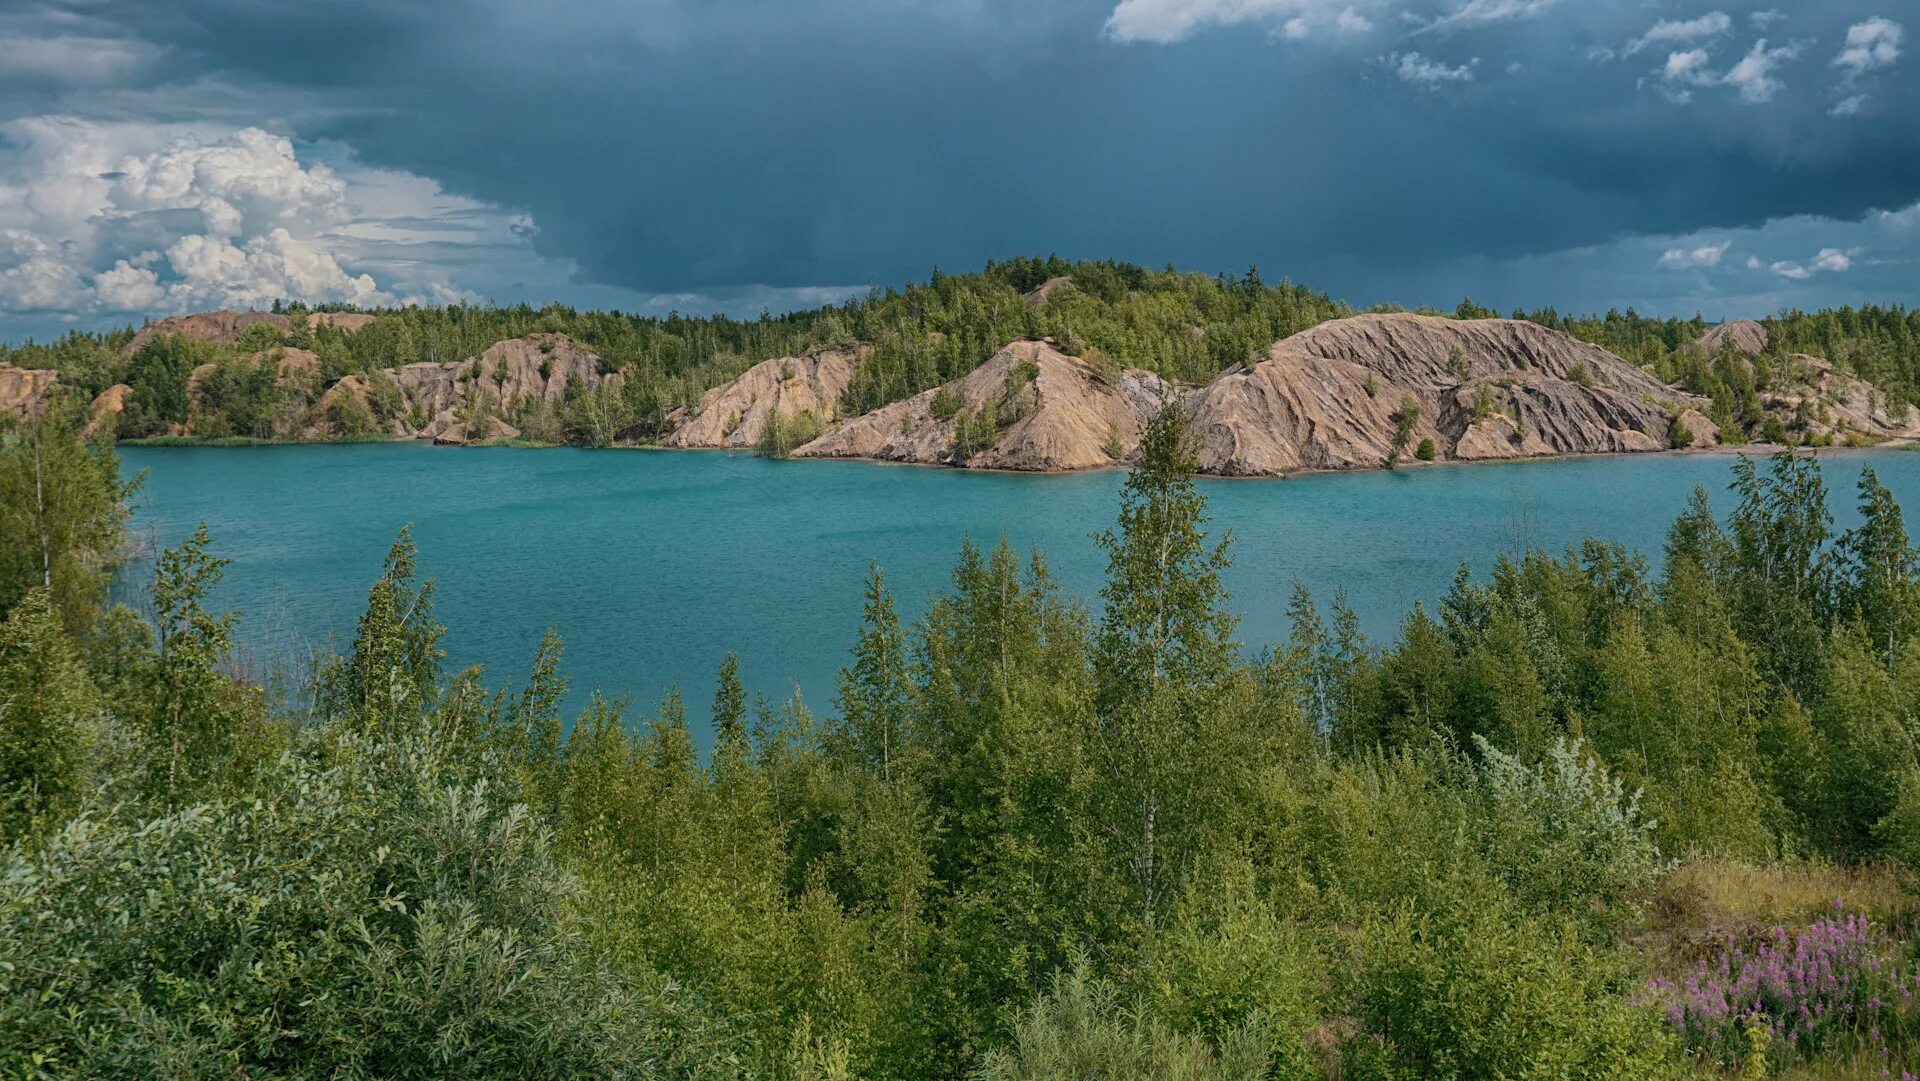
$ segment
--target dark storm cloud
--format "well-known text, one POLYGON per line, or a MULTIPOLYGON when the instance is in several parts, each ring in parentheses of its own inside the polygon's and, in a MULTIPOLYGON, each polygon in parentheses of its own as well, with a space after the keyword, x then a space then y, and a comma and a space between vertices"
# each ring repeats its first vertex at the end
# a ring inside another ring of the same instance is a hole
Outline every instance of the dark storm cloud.
MULTIPOLYGON (((1920 95, 1902 63, 1875 74, 1861 115, 1831 116, 1849 74, 1831 65, 1850 24, 1893 11, 1886 2, 1775 2, 1784 19, 1753 18, 1756 5, 1430 2, 1403 19, 1397 6, 1346 8, 1305 0, 1190 5, 1246 13, 1199 24, 1170 43, 1116 41, 1114 0, 1052 4, 823 0, 547 4, 192 1, 88 10, 152 49, 146 77, 272 88, 298 138, 344 143, 363 161, 434 178, 456 192, 532 214, 541 252, 577 262, 582 282, 648 293, 897 281, 1010 254, 1048 251, 1219 270, 1253 263, 1359 300, 1433 300, 1513 278, 1497 268, 1575 248, 1599 260, 1644 258, 1622 239, 1749 227, 1796 214, 1850 221, 1920 199, 1920 95), (1668 54, 1699 45, 1711 56, 1682 80, 1662 75, 1668 54), (1761 37, 1785 57, 1735 78, 1734 67, 1761 37), (1659 20, 1691 20, 1713 10, 1728 17, 1670 31, 1622 57, 1659 20)), ((1607 302, 1548 290, 1509 303, 1607 302)), ((1644 262, 1635 266, 1657 298, 1661 281, 1644 262)))

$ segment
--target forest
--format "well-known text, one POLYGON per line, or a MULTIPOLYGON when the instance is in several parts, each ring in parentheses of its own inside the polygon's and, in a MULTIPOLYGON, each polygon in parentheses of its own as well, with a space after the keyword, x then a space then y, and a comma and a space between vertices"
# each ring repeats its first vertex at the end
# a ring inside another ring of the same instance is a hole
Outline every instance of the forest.
POLYGON ((427 1078, 1529 1079, 1900 1075, 1920 1062, 1920 945, 1914 922, 1920 824, 1920 553, 1871 468, 1848 480, 1861 524, 1836 532, 1824 470, 1808 455, 1734 460, 1724 493, 1696 492, 1654 562, 1604 541, 1513 555, 1435 588, 1389 642, 1367 642, 1341 597, 1294 596, 1285 645, 1248 651, 1221 580, 1233 542, 1210 521, 1179 411, 1155 420, 1100 543, 1109 565, 1097 596, 1070 596, 1041 553, 967 544, 921 619, 903 620, 882 568, 873 566, 834 702, 762 697, 717 656, 711 737, 691 731, 678 692, 653 705, 603 698, 567 717, 564 643, 530 641, 527 678, 446 669, 433 593, 404 530, 372 579, 359 623, 290 693, 235 659, 236 614, 219 607, 220 538, 201 532, 156 559, 143 611, 106 601, 125 548, 129 495, 109 438, 81 439, 77 413, 59 405, 0 440, 0 1076, 42 1078, 427 1078))
MULTIPOLYGON (((1051 336, 1068 352, 1100 364, 1145 369, 1182 384, 1202 383, 1235 364, 1257 362, 1277 339, 1355 312, 1325 295, 1288 282, 1267 283, 1255 267, 1238 277, 1150 269, 1112 261, 1069 261, 1053 256, 990 263, 978 273, 951 275, 935 270, 927 282, 877 289, 839 305, 746 320, 578 311, 564 306, 406 308, 374 311, 372 324, 354 333, 309 322, 304 306, 275 306, 293 321, 288 332, 256 324, 238 342, 218 344, 157 336, 123 359, 133 327, 106 333, 72 332, 53 342, 0 346, 0 363, 61 371, 63 383, 89 399, 118 382, 133 388, 119 431, 126 438, 156 437, 183 425, 205 438, 299 439, 301 426, 287 422, 348 374, 374 377, 373 411, 381 409, 378 373, 415 362, 462 362, 500 341, 540 332, 567 334, 596 352, 605 371, 624 373, 613 389, 574 388, 551 414, 513 418, 545 443, 649 442, 661 435, 669 414, 760 361, 824 347, 861 345, 864 351, 840 412, 854 416, 960 377, 1015 338, 1051 336), (252 357, 280 347, 310 350, 318 356, 316 383, 301 395, 252 357), (206 363, 216 367, 190 388, 189 377, 206 363), (1039 290, 1064 277, 1071 286, 1039 290)), ((1629 312, 1572 318, 1551 310, 1512 313, 1604 347, 1713 402, 1712 419, 1734 439, 1744 429, 1764 436, 1760 392, 1785 373, 1784 358, 1804 351, 1871 382, 1889 403, 1920 403, 1920 312, 1871 306, 1808 313, 1784 312, 1763 320, 1772 341, 1757 365, 1730 354, 1709 357, 1695 344, 1707 325, 1700 319, 1657 319, 1629 312)), ((1445 314, 1464 319, 1499 316, 1469 299, 1445 314)), ((333 425, 347 434, 375 434, 378 417, 333 425)))

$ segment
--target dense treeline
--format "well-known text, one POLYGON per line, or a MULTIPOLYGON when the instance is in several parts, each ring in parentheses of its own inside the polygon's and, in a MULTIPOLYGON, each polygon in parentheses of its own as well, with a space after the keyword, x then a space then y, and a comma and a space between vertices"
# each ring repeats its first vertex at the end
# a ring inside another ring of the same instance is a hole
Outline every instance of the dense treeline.
MULTIPOLYGON (((132 328, 100 334, 71 332, 52 343, 0 347, 0 363, 60 370, 65 381, 90 397, 119 382, 135 389, 120 434, 146 437, 186 428, 201 436, 296 437, 302 415, 326 389, 349 374, 368 376, 376 393, 370 416, 350 418, 371 435, 383 429, 380 372, 413 362, 460 362, 503 340, 544 332, 568 334, 601 355, 605 369, 626 373, 618 385, 539 417, 520 418, 539 438, 591 444, 659 435, 668 414, 761 360, 830 346, 863 348, 843 412, 864 412, 964 375, 1014 338, 1052 336, 1067 350, 1103 364, 1146 369, 1178 382, 1202 383, 1233 364, 1257 361, 1276 340, 1352 311, 1316 292, 1284 282, 1268 285, 1255 268, 1240 277, 1157 271, 1119 262, 1071 262, 1053 256, 989 263, 981 272, 954 276, 935 271, 927 283, 880 289, 838 305, 747 320, 584 312, 563 305, 382 309, 370 325, 354 334, 309 322, 304 306, 275 307, 294 323, 290 332, 257 325, 239 342, 220 346, 157 338, 123 361, 132 328), (312 387, 290 387, 270 368, 245 359, 278 346, 313 350, 320 359, 312 387), (217 366, 190 394, 188 376, 203 363, 217 366)), ((1920 403, 1920 313, 1872 307, 1784 313, 1765 321, 1773 342, 1757 366, 1731 354, 1709 358, 1695 344, 1707 326, 1701 319, 1658 319, 1616 310, 1599 317, 1569 317, 1550 309, 1513 313, 1595 343, 1715 401, 1713 418, 1732 438, 1770 436, 1760 395, 1790 374, 1783 358, 1800 351, 1821 356, 1875 384, 1890 403, 1920 403)), ((1496 317, 1498 313, 1468 299, 1450 314, 1460 318, 1496 317)))
POLYGON ((1920 310, 1869 305, 1808 313, 1793 309, 1759 320, 1769 336, 1767 347, 1751 365, 1731 350, 1708 357, 1696 344, 1708 326, 1700 319, 1656 318, 1614 310, 1601 317, 1570 317, 1549 309, 1514 313, 1514 317, 1528 319, 1601 346, 1656 373, 1663 380, 1714 399, 1713 419, 1724 428, 1748 429, 1758 436, 1766 419, 1759 395, 1782 385, 1793 375, 1789 358, 1799 353, 1820 357, 1872 384, 1891 408, 1920 403, 1920 310))
POLYGON ((1702 491, 1670 532, 1662 571, 1605 542, 1500 561, 1484 581, 1462 572, 1435 611, 1416 606, 1390 647, 1366 643, 1350 610, 1297 595, 1287 645, 1248 656, 1220 580, 1232 549, 1209 529, 1176 412, 1154 423, 1109 533, 1107 583, 1091 605, 1059 589, 1042 554, 967 547, 922 620, 905 625, 877 567, 831 713, 753 697, 722 659, 704 754, 676 694, 645 715, 609 699, 564 719, 563 646, 550 635, 519 692, 488 692, 480 672, 445 673, 431 583, 416 582, 411 539, 396 542, 346 650, 319 663, 304 705, 281 700, 230 664, 235 617, 211 606, 222 565, 204 531, 157 560, 150 618, 101 604, 125 516, 111 446, 81 446, 72 417, 50 416, 0 441, 0 605, 0 1063, 21 1076, 122 1077, 1647 1078, 1705 1069, 1899 1069, 1920 1054, 1905 891, 1870 915, 1771 932, 1788 958, 1767 984, 1740 983, 1754 928, 1722 954, 1712 933, 1656 934, 1692 906, 1701 875, 1905 874, 1920 863, 1920 562, 1897 507, 1869 469, 1857 482, 1862 525, 1835 536, 1819 465, 1806 457, 1737 464, 1723 515, 1702 491), (1782 974, 1809 956, 1826 967, 1799 984, 1782 974))

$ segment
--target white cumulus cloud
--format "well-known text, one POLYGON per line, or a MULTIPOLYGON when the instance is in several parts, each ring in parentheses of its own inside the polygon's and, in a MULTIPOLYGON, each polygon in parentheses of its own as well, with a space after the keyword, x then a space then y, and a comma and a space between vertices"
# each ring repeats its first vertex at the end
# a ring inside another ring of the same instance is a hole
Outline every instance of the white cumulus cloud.
POLYGON ((1660 266, 1674 269, 1697 268, 1709 268, 1717 266, 1731 245, 1731 241, 1722 241, 1718 243, 1703 244, 1692 248, 1670 248, 1663 253, 1658 261, 1660 266))
POLYGON ((1883 17, 1874 17, 1852 26, 1848 30, 1843 50, 1834 58, 1833 65, 1841 68, 1850 77, 1891 65, 1900 57, 1905 32, 1901 25, 1883 17))
POLYGON ((1428 31, 1441 31, 1473 27, 1531 18, 1544 12, 1556 4, 1558 0, 1469 0, 1464 4, 1428 24, 1424 29, 1428 31))
POLYGON ((1448 84, 1472 81, 1479 59, 1475 58, 1465 65, 1451 66, 1416 52, 1410 52, 1403 54, 1393 54, 1385 59, 1397 77, 1408 84, 1423 90, 1432 91, 1448 84))
POLYGON ((1725 74, 1722 81, 1737 90, 1742 101, 1753 104, 1770 102, 1785 84, 1775 75, 1775 69, 1782 63, 1796 59, 1800 51, 1799 45, 1795 44, 1769 49, 1765 39, 1757 40, 1750 51, 1725 74))
MULTIPOLYGON (((1767 265, 1766 269, 1779 276, 1794 281, 1803 281, 1821 272, 1836 273, 1852 269, 1852 257, 1855 253, 1829 247, 1822 249, 1810 260, 1805 263, 1794 261, 1777 261, 1767 265)), ((1749 260, 1749 268, 1759 269, 1758 260, 1749 260)))
POLYGON ((1732 18, 1724 12, 1715 11, 1689 20, 1664 20, 1657 22, 1646 32, 1626 45, 1621 52, 1621 56, 1631 56, 1651 46, 1688 43, 1710 39, 1729 32, 1732 26, 1732 18))
POLYGON ((64 116, 36 116, 0 124, 0 313, 53 313, 67 317, 118 312, 147 316, 207 307, 262 307, 277 299, 374 305, 421 300, 438 303, 463 295, 434 264, 448 253, 479 244, 528 248, 515 214, 443 193, 428 179, 353 166, 344 173, 321 161, 305 160, 289 138, 257 128, 110 123, 64 116))
MULTIPOLYGON (((1209 26, 1228 26, 1264 20, 1290 14, 1299 15, 1308 5, 1302 0, 1121 0, 1105 22, 1105 33, 1115 41, 1166 44, 1182 41, 1196 31, 1209 26)), ((1300 29, 1303 36, 1307 25, 1303 22, 1300 29)))

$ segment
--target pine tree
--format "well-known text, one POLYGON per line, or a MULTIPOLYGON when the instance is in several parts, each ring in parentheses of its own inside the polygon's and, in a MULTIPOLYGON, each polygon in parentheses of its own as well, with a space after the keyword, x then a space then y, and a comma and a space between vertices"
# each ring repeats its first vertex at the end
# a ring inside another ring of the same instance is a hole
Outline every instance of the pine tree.
POLYGON ((739 677, 739 663, 737 655, 730 651, 723 658, 719 667, 712 709, 712 723, 715 735, 716 761, 724 754, 745 756, 747 707, 745 690, 739 677))
POLYGON ((392 737, 408 719, 416 719, 432 709, 438 693, 439 663, 444 655, 438 643, 445 630, 433 617, 434 582, 414 583, 417 550, 409 526, 403 527, 386 559, 385 572, 370 590, 367 610, 361 617, 351 655, 329 662, 315 686, 316 707, 321 716, 347 720, 355 730, 392 737))
POLYGON ((564 768, 562 705, 571 682, 558 671, 564 657, 564 645, 557 632, 550 628, 542 638, 527 684, 506 709, 505 728, 513 751, 518 755, 533 802, 544 810, 553 810, 559 798, 564 768))
POLYGON ((871 565, 866 587, 863 625, 854 649, 853 664, 839 673, 839 709, 842 722, 860 756, 886 780, 892 781, 896 762, 906 749, 910 722, 911 690, 904 639, 891 594, 878 563, 871 565))
POLYGON ((60 626, 50 593, 43 588, 30 591, 0 626, 0 843, 19 837, 44 821, 57 821, 80 793, 89 767, 90 723, 102 705, 73 642, 60 626))
POLYGON ((1873 647, 1887 666, 1892 666, 1920 622, 1920 553, 1910 543, 1899 506, 1871 468, 1863 468, 1858 487, 1862 525, 1844 534, 1837 545, 1840 567, 1836 577, 1840 594, 1837 604, 1840 615, 1863 623, 1873 647))
POLYGON ((1196 734, 1236 664, 1234 626, 1220 578, 1229 563, 1226 538, 1212 547, 1207 544, 1205 502, 1193 483, 1194 462, 1184 415, 1171 405, 1150 422, 1143 436, 1139 461, 1123 489, 1117 527, 1097 537, 1110 558, 1094 662, 1099 757, 1106 773, 1104 825, 1130 884, 1143 950, 1150 963, 1156 924, 1195 842, 1196 734))
POLYGON ((158 651, 144 674, 146 732, 165 764, 163 789, 167 807, 175 806, 227 767, 234 750, 238 723, 234 684, 220 670, 231 649, 235 613, 214 616, 204 605, 229 562, 208 554, 208 533, 203 522, 190 539, 162 554, 151 591, 157 621, 158 651))

